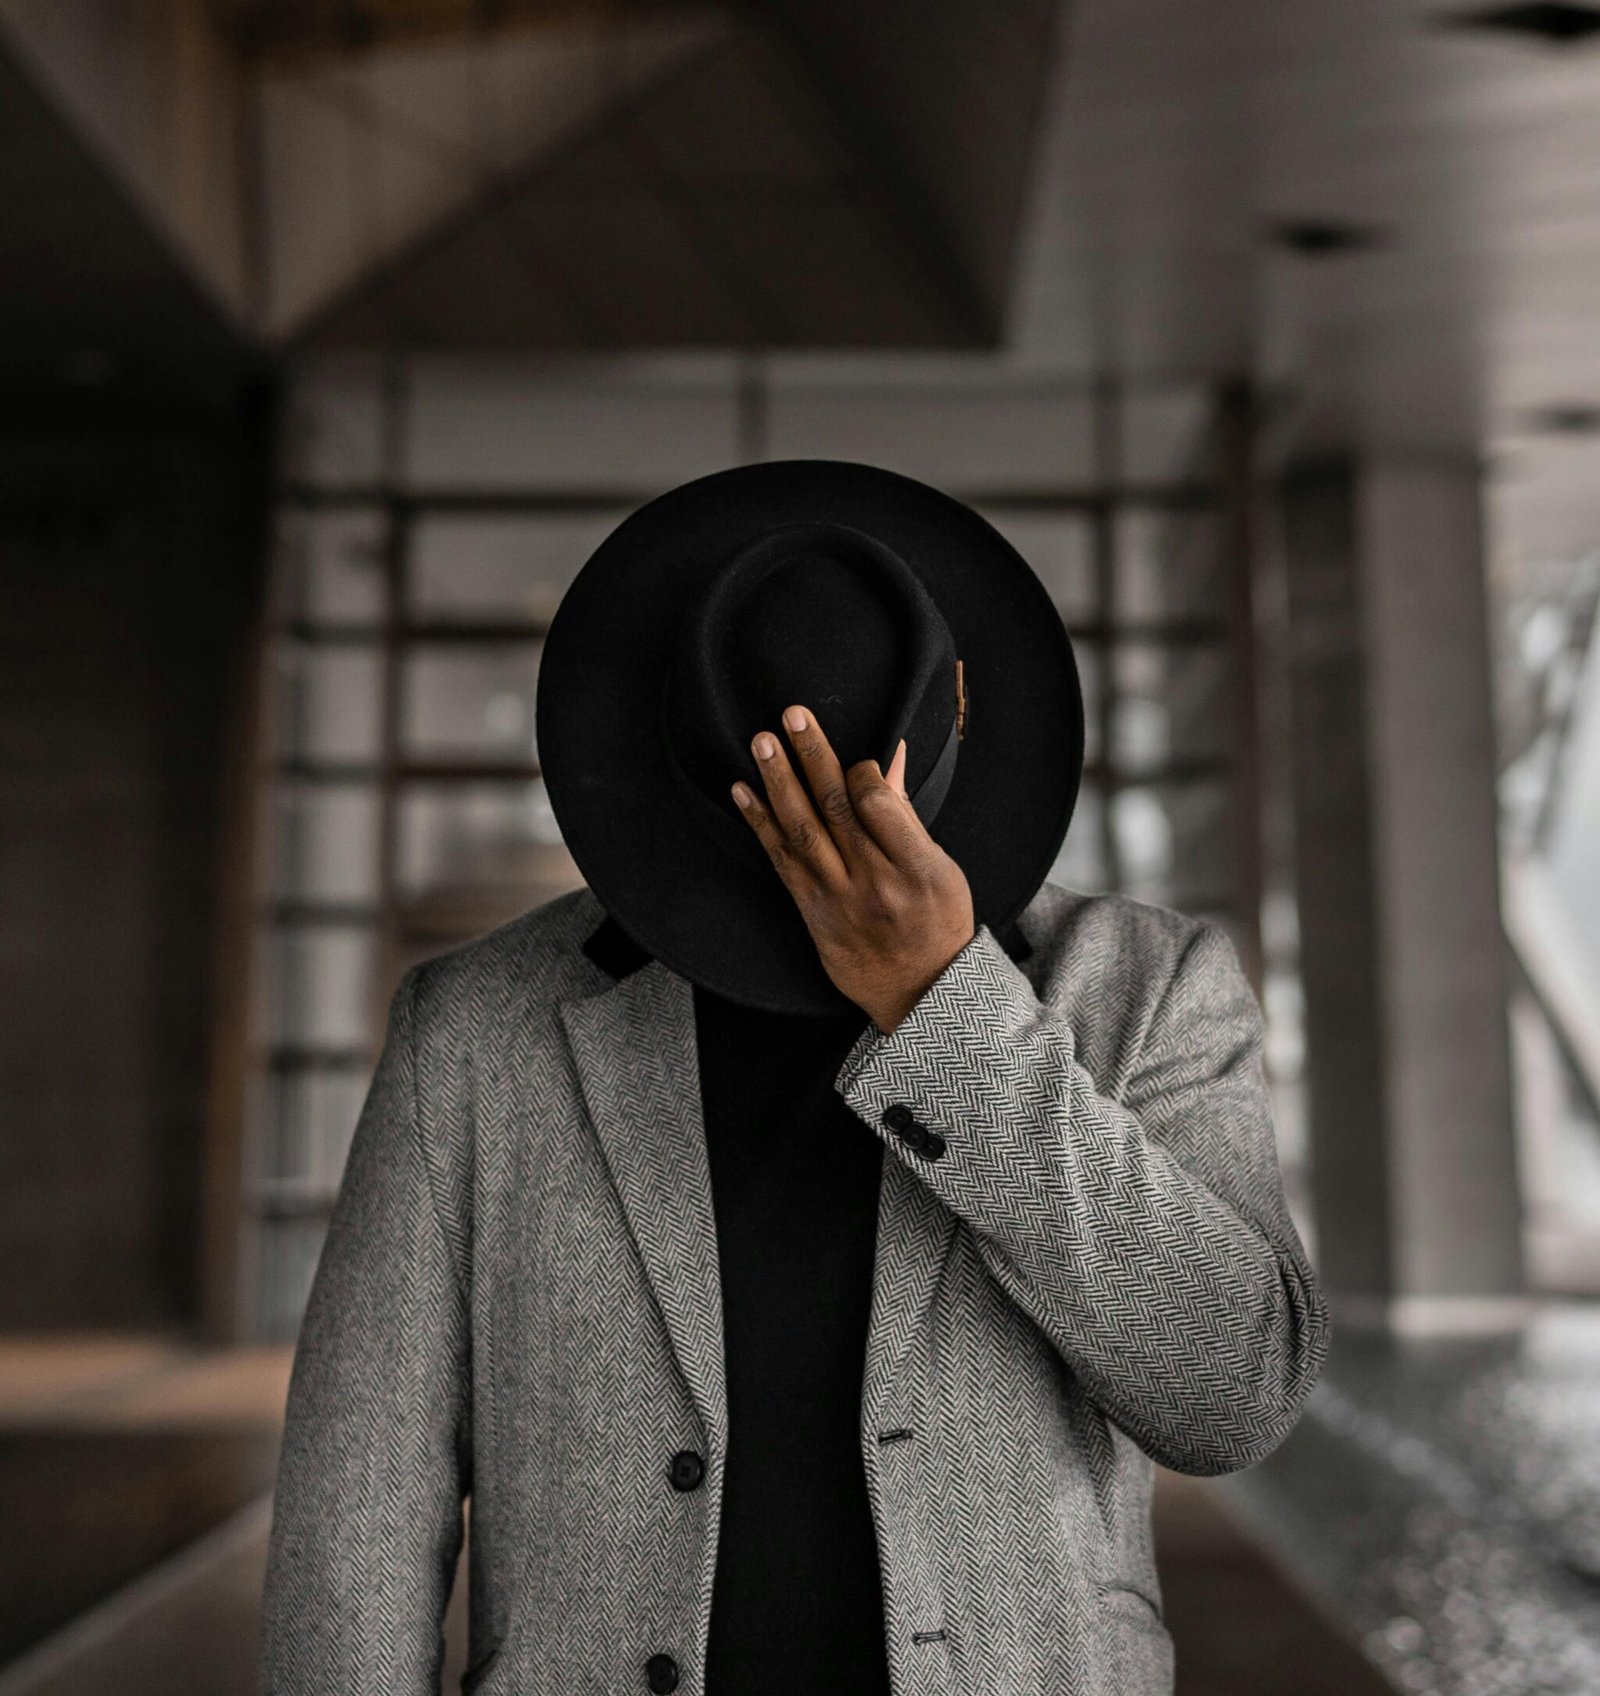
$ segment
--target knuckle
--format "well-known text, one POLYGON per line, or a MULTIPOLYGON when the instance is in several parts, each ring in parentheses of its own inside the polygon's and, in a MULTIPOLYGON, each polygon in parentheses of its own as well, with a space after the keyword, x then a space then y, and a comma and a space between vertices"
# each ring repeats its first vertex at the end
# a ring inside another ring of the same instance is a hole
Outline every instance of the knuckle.
POLYGON ((848 790, 838 785, 830 785, 820 797, 820 803, 824 816, 832 822, 843 825, 848 823, 854 818, 854 806, 848 790))
POLYGON ((788 828, 786 834, 787 844, 791 851, 798 855, 806 855, 816 846, 817 832, 815 827, 809 820, 800 819, 793 822, 788 828))
POLYGON ((920 893, 936 892, 940 881, 936 868, 925 853, 913 850, 902 858, 901 863, 904 875, 908 884, 920 893))

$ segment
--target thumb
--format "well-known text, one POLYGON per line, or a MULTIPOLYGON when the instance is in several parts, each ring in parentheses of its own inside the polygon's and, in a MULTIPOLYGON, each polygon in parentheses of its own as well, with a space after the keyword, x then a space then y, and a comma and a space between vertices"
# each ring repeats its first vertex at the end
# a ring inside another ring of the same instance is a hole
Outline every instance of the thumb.
POLYGON ((902 799, 906 799, 905 780, 905 771, 907 748, 906 740, 902 738, 899 743, 886 776, 888 783, 895 789, 902 799))

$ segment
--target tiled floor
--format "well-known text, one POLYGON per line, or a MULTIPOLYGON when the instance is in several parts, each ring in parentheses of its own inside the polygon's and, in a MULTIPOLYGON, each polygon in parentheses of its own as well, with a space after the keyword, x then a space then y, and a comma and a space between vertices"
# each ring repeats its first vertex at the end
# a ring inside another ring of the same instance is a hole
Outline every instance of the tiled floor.
MULTIPOLYGON (((0 1517, 8 1527, 7 1555, 0 1558, 0 1647, 33 1647, 0 1676, 2 1696, 251 1696, 271 1479, 288 1364, 285 1350, 204 1356, 175 1345, 91 1340, 0 1350, 0 1517)), ((1178 1696, 1389 1696, 1390 1688, 1230 1518, 1213 1483, 1162 1473, 1158 1479, 1156 1529, 1168 1621, 1178 1645, 1178 1696)), ((456 1691, 464 1658, 464 1593, 459 1583, 447 1623, 446 1691, 456 1691)))

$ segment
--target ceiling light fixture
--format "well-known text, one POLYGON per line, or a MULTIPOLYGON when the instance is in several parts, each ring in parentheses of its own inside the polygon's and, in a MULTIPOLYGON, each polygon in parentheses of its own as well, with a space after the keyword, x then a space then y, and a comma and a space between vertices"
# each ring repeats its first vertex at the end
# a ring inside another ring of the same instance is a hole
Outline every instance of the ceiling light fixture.
POLYGON ((1284 249, 1305 257, 1322 258, 1368 250, 1383 244, 1388 236, 1376 227, 1332 220, 1302 218, 1273 221, 1267 228, 1268 239, 1284 249))
POLYGON ((1581 402, 1552 403, 1531 409, 1523 417, 1528 430, 1538 433, 1574 436, 1600 434, 1600 404, 1581 402))
POLYGON ((1524 3, 1481 7, 1442 15, 1438 21, 1448 28, 1523 35, 1553 45, 1573 45, 1600 33, 1600 6, 1572 3, 1524 3))

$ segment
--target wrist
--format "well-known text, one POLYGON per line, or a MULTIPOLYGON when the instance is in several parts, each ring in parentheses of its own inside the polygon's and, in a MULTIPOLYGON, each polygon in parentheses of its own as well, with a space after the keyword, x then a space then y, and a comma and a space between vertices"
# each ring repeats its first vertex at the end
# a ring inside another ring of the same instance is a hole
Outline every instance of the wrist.
POLYGON ((887 1036, 911 1013, 926 993, 977 934, 974 925, 959 946, 951 948, 934 970, 924 973, 912 989, 884 995, 862 1003, 880 1033, 887 1036))

